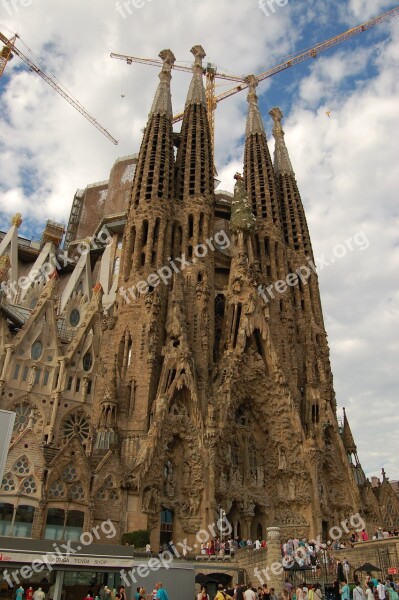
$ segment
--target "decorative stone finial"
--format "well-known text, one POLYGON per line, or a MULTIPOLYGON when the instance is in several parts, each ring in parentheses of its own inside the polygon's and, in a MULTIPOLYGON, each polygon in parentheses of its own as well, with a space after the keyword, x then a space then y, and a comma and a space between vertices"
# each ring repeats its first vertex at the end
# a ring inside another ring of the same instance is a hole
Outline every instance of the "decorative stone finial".
POLYGON ((269 113, 272 118, 274 123, 273 134, 275 138, 279 136, 283 137, 284 136, 284 132, 282 128, 281 122, 283 117, 283 114, 279 107, 275 107, 269 111, 269 113))
POLYGON ((171 69, 176 59, 174 53, 169 49, 165 49, 160 52, 158 56, 164 61, 163 68, 163 69, 167 70, 171 69))
POLYGON ((18 228, 21 226, 22 222, 22 216, 20 213, 16 213, 12 218, 11 221, 11 225, 15 226, 18 228))
POLYGON ((195 65, 200 65, 202 68, 202 60, 206 57, 206 53, 201 45, 196 45, 191 48, 190 52, 194 55, 195 59, 195 65))
POLYGON ((276 108, 271 109, 269 113, 272 118, 274 123, 273 130, 273 135, 275 139, 274 166, 276 174, 289 174, 294 175, 294 173, 287 149, 285 144, 284 133, 281 122, 283 115, 282 111, 277 106, 276 108))
POLYGON ((175 61, 175 56, 170 49, 166 49, 159 52, 159 56, 163 61, 162 71, 159 74, 160 83, 159 83, 149 115, 150 116, 156 114, 163 114, 171 118, 173 115, 172 109, 170 88, 171 74, 171 70, 175 61))
POLYGON ((201 104, 206 107, 206 99, 205 90, 203 82, 203 70, 202 61, 206 54, 202 46, 196 45, 191 48, 191 52, 194 56, 193 75, 190 85, 186 101, 185 107, 195 104, 201 104))

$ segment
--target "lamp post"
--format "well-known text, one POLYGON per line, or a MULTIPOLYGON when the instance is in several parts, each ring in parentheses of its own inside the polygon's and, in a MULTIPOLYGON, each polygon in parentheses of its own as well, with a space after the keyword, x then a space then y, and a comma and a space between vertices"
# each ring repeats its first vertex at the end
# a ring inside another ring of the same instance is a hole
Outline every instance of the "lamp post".
POLYGON ((223 542, 223 520, 226 515, 226 513, 221 507, 220 509, 220 515, 219 524, 220 538, 222 544, 223 542))

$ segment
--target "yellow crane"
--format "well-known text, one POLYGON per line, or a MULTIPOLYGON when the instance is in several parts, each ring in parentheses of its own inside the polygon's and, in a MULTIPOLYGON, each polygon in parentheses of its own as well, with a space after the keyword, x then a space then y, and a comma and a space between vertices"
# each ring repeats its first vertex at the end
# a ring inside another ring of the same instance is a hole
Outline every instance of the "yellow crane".
MULTIPOLYGON (((255 76, 258 83, 276 74, 294 66, 310 58, 315 58, 321 53, 381 23, 389 20, 399 15, 399 6, 390 10, 364 23, 349 29, 342 33, 332 37, 303 52, 297 54, 285 61, 255 76)), ((209 123, 210 123, 212 146, 214 146, 214 112, 219 102, 249 87, 246 77, 219 73, 215 65, 208 63, 204 70, 204 74, 206 78, 206 93, 209 123), (240 84, 216 96, 215 93, 215 79, 217 78, 234 81, 240 84)), ((162 60, 141 58, 119 54, 111 53, 111 58, 125 60, 129 65, 135 62, 158 67, 163 65, 162 60)), ((172 68, 176 70, 193 72, 190 67, 174 64, 172 68)), ((181 121, 184 113, 179 113, 173 117, 173 123, 181 121)))
POLYGON ((82 105, 61 87, 54 77, 48 74, 23 53, 20 49, 16 47, 16 42, 19 37, 17 33, 9 39, 0 31, 0 40, 4 45, 0 53, 0 78, 3 75, 8 62, 12 59, 14 54, 18 56, 31 70, 39 76, 70 104, 77 110, 105 136, 117 146, 118 141, 90 115, 82 105))

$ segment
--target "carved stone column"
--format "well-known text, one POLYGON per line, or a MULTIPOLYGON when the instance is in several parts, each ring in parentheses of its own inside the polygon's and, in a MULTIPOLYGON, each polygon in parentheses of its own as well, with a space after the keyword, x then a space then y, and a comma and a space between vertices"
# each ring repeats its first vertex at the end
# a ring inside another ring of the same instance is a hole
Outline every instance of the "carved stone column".
POLYGON ((284 575, 282 563, 280 528, 278 527, 267 527, 267 558, 268 574, 270 578, 268 581, 269 590, 272 586, 278 596, 279 596, 283 589, 284 585, 284 575))

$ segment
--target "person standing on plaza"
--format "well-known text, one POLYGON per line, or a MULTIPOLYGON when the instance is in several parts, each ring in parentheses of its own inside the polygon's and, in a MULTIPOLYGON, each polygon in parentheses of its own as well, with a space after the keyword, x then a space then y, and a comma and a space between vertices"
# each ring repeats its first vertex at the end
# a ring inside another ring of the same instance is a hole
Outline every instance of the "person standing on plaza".
POLYGON ((202 586, 201 591, 197 596, 197 600, 210 600, 209 595, 208 593, 207 595, 207 591, 205 586, 202 586))
POLYGON ((360 584, 359 582, 353 590, 353 600, 364 600, 364 595, 363 590, 360 584))
POLYGON ((350 570, 350 565, 346 557, 345 556, 343 563, 343 570, 346 582, 349 582, 350 570))
POLYGON ((340 592, 341 596, 341 600, 350 600, 350 590, 349 586, 347 582, 345 582, 341 588, 340 592))
POLYGON ((366 584, 365 589, 365 599, 368 600, 374 600, 374 595, 373 590, 374 588, 372 584, 366 584))
POLYGON ((40 586, 34 593, 33 596, 33 600, 44 600, 45 596, 45 594, 40 586))
POLYGON ((296 598, 296 600, 304 600, 304 594, 303 590, 304 584, 302 583, 298 585, 295 592, 296 598))
POLYGON ((21 585, 16 591, 16 600, 23 600, 23 598, 25 591, 23 587, 21 585))
POLYGON ((386 598, 386 590, 384 585, 382 584, 381 579, 378 579, 377 582, 378 582, 376 588, 377 586, 377 592, 379 600, 385 600, 386 598))
POLYGON ((163 586, 162 582, 158 582, 156 585, 157 592, 156 596, 157 600, 169 600, 168 594, 166 590, 163 587, 163 586))
POLYGON ((252 588, 252 582, 249 582, 247 586, 247 588, 243 595, 244 595, 244 600, 256 600, 256 593, 252 588))
POLYGON ((225 592, 222 584, 218 584, 218 590, 214 598, 214 600, 233 600, 233 598, 225 592))

